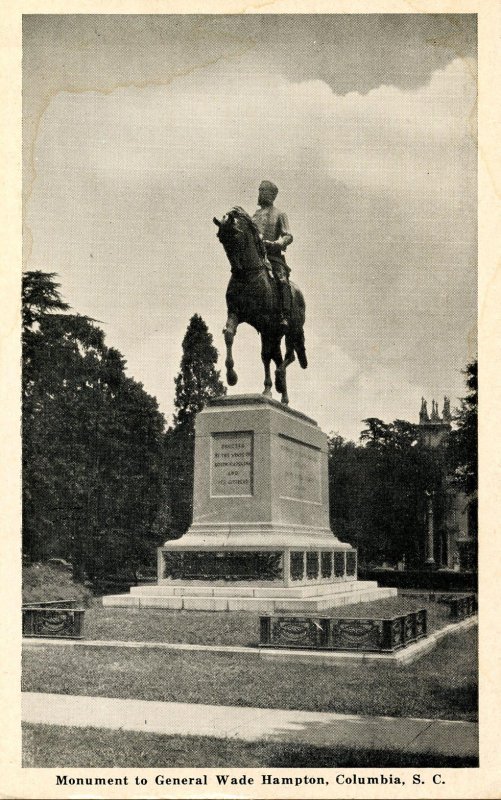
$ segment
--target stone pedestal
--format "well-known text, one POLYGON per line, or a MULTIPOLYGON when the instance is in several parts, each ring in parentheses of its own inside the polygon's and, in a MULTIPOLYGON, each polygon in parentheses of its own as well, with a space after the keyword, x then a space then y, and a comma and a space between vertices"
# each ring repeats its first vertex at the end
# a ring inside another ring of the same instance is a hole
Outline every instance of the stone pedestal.
POLYGON ((344 604, 393 596, 397 590, 378 588, 376 582, 357 582, 356 550, 338 540, 329 528, 327 437, 311 418, 261 395, 227 396, 210 402, 196 419, 193 525, 181 539, 167 542, 158 552, 158 586, 132 588, 130 595, 103 598, 104 605, 134 605, 206 610, 313 611, 344 604))

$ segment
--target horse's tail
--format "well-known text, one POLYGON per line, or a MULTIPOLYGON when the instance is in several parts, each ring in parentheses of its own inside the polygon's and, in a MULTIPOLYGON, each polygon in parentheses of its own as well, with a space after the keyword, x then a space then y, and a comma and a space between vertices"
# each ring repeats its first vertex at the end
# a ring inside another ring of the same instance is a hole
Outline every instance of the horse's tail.
POLYGON ((308 364, 305 347, 305 342, 303 326, 305 321, 305 303, 303 295, 301 291, 295 284, 291 283, 293 299, 293 314, 295 323, 294 328, 294 349, 300 365, 302 369, 306 369, 308 364))
POLYGON ((304 331, 301 327, 294 340, 294 349, 296 353, 299 363, 302 369, 307 369, 308 364, 305 347, 304 331))

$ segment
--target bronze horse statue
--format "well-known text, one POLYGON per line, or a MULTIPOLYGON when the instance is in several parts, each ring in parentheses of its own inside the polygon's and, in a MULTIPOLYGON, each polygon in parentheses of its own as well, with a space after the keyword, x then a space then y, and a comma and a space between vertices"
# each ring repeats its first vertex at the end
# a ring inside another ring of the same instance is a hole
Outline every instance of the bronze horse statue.
POLYGON ((232 346, 238 325, 245 322, 255 328, 261 336, 261 356, 265 369, 264 396, 271 397, 272 380, 270 373, 270 361, 275 361, 275 389, 281 396, 281 403, 288 404, 286 368, 294 362, 296 353, 300 365, 304 370, 307 366, 303 328, 305 320, 305 304, 303 296, 298 287, 291 283, 292 305, 288 329, 284 333, 280 321, 278 289, 266 253, 264 243, 252 218, 241 207, 234 207, 220 220, 213 218, 218 230, 217 235, 223 246, 231 266, 231 275, 226 294, 228 317, 223 331, 227 351, 225 361, 227 381, 230 386, 237 384, 238 376, 234 369, 232 346), (285 359, 281 351, 281 339, 285 336, 285 359))

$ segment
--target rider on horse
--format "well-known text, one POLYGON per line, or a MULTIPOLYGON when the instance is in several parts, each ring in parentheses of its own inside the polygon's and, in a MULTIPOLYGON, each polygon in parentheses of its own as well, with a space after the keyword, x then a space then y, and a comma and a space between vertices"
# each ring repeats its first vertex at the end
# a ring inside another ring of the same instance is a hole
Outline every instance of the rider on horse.
POLYGON ((303 295, 299 288, 287 281, 288 268, 282 253, 285 248, 292 240, 285 215, 274 208, 273 201, 277 193, 276 187, 265 182, 260 186, 259 199, 259 208, 253 220, 240 206, 235 206, 220 220, 212 218, 218 229, 217 236, 224 248, 231 268, 231 275, 226 293, 227 319, 223 332, 227 351, 225 361, 227 381, 230 386, 236 385, 238 376, 234 368, 232 348, 238 326, 242 323, 250 324, 261 336, 261 356, 265 370, 264 395, 271 398, 272 379, 270 372, 270 361, 275 362, 275 388, 281 395, 281 403, 288 404, 286 372, 297 356, 301 368, 306 369, 307 363, 304 334, 305 304, 303 295), (290 309, 288 323, 284 329, 277 316, 277 304, 283 317, 283 307, 290 309), (281 340, 285 337, 285 357, 281 351, 281 340), (272 270, 278 277, 278 282, 268 275, 272 270), (287 291, 285 303, 281 300, 287 291), (277 282, 281 292, 277 291, 277 282))
POLYGON ((259 207, 254 214, 253 219, 263 239, 267 254, 278 288, 280 319, 281 328, 288 330, 291 311, 292 300, 289 279, 290 269, 285 261, 284 252, 288 245, 292 244, 293 238, 289 230, 287 217, 285 213, 277 209, 273 204, 278 192, 276 185, 269 181, 264 180, 259 186, 258 203, 259 207))

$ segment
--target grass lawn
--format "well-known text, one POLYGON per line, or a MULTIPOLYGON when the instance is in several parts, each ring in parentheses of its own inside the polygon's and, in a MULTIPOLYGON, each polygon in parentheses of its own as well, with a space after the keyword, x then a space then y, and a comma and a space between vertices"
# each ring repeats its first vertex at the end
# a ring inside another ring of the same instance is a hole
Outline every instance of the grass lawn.
POLYGON ((467 759, 388 752, 379 750, 351 750, 347 748, 321 748, 272 742, 252 742, 204 737, 181 737, 98 729, 24 724, 23 729, 24 748, 23 767, 32 768, 162 768, 206 768, 227 767, 250 768, 268 767, 283 768, 300 768, 365 767, 369 765, 373 768, 394 767, 473 767, 478 765, 478 759, 467 759))
MULTIPOLYGON (((99 599, 85 613, 84 635, 87 639, 141 641, 255 646, 259 643, 259 614, 254 612, 224 612, 218 613, 147 608, 143 609, 103 607, 99 599)), ((450 623, 448 606, 421 598, 396 597, 373 602, 361 603, 320 612, 320 616, 367 617, 389 617, 421 608, 428 608, 428 624, 430 632, 450 623)))
MULTIPOLYGON (((344 664, 314 665, 262 660, 256 655, 233 655, 202 652, 179 652, 154 649, 145 651, 116 648, 56 647, 49 645, 23 648, 23 690, 27 691, 144 699, 151 700, 320 711, 360 714, 477 720, 477 633, 475 628, 446 637, 429 655, 410 665, 358 661, 344 664)), ((211 623, 224 615, 206 614, 211 623)))

